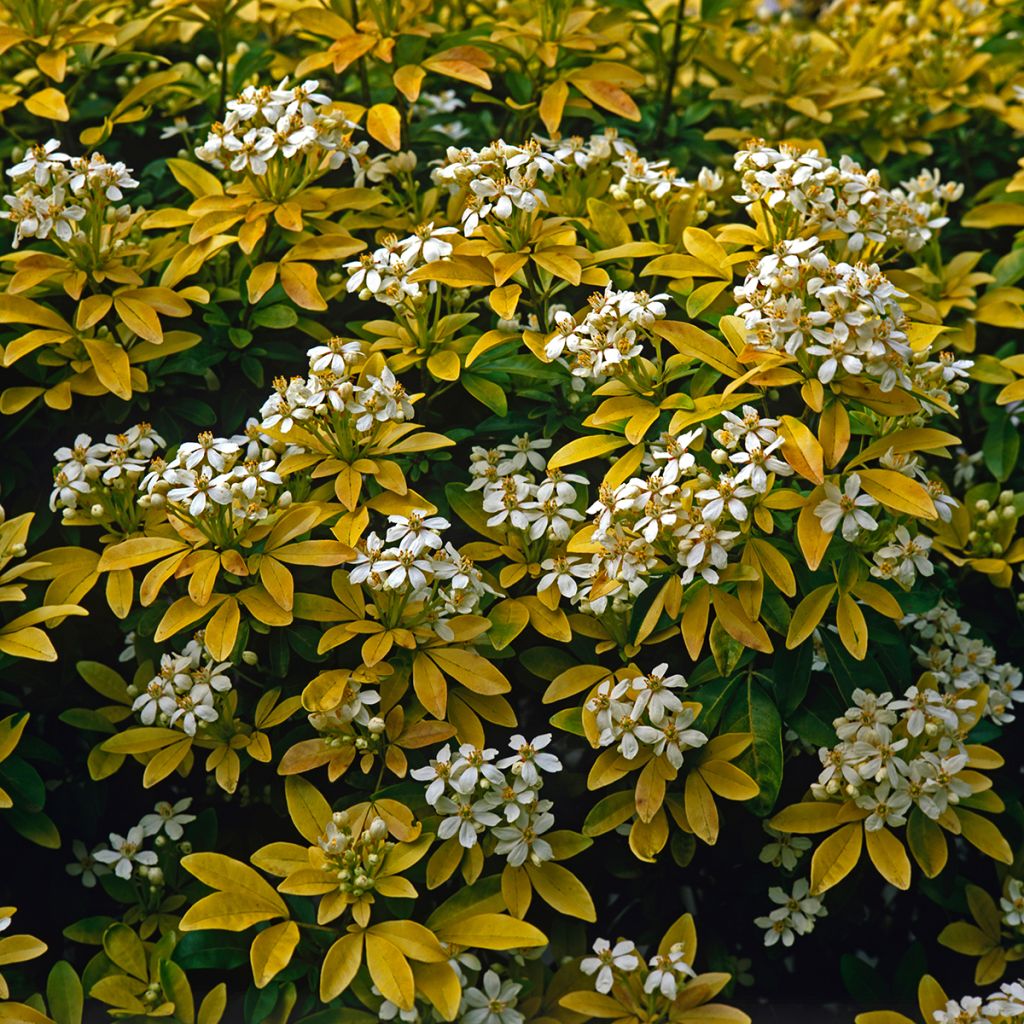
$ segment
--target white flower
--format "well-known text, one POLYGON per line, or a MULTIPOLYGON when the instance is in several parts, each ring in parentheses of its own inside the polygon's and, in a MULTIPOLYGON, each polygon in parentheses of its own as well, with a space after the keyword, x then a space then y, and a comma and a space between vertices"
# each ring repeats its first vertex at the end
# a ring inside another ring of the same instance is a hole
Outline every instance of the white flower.
POLYGON ((525 1018, 523 1014, 515 1009, 517 998, 522 986, 507 979, 502 980, 494 970, 487 970, 482 977, 482 989, 471 987, 464 990, 462 1002, 462 1013, 459 1019, 460 1024, 523 1024, 525 1018))
POLYGON ((686 961, 682 949, 673 949, 666 955, 656 955, 649 960, 651 970, 644 982, 644 991, 649 994, 659 992, 664 998, 673 1001, 677 998, 680 980, 696 977, 694 970, 686 961))
POLYGON ((166 801, 160 801, 155 805, 154 813, 145 815, 140 822, 140 826, 147 837, 159 834, 162 830, 170 839, 175 841, 180 840, 183 834, 182 826, 195 820, 195 816, 185 813, 191 805, 193 798, 184 798, 172 804, 166 801))
POLYGON ((112 867, 115 874, 122 879, 129 879, 133 872, 135 864, 150 866, 157 865, 158 859, 155 852, 142 850, 141 847, 145 837, 142 827, 138 825, 129 830, 126 838, 112 832, 109 836, 111 849, 98 849, 93 856, 96 861, 112 867))
POLYGON ((821 521, 821 528, 828 533, 833 533, 840 525, 843 538, 849 542, 854 541, 862 530, 871 531, 877 529, 878 523, 865 509, 877 506, 878 502, 869 495, 860 493, 860 475, 854 472, 847 478, 842 492, 835 484, 828 482, 824 485, 826 498, 815 507, 814 512, 821 521))
POLYGON ((96 886, 98 878, 109 873, 109 868, 97 860, 96 853, 103 848, 98 846, 94 851, 90 852, 82 841, 77 839, 73 842, 72 849, 76 861, 66 866, 66 872, 73 877, 81 877, 82 883, 86 888, 92 888, 96 886))
POLYGON ((528 786, 538 786, 541 782, 541 772, 554 773, 562 770, 562 763, 554 754, 542 752, 551 743, 552 733, 536 736, 531 742, 527 742, 524 736, 517 734, 512 737, 509 746, 515 751, 514 755, 498 761, 495 766, 500 769, 511 768, 513 774, 519 775, 528 786))
POLYGON ((593 943, 593 950, 596 955, 585 957, 580 964, 580 970, 587 975, 595 975, 595 988, 599 993, 606 994, 612 990, 615 970, 628 973, 638 969, 640 962, 633 943, 627 940, 621 940, 613 947, 608 940, 600 938, 593 943))

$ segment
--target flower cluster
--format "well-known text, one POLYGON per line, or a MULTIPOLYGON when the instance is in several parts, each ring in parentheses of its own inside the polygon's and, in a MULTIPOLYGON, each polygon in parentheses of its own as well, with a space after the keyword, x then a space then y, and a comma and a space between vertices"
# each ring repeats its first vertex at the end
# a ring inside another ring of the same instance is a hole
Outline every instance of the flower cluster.
POLYGON ((363 300, 374 299, 391 307, 412 308, 422 299, 436 291, 437 282, 425 282, 423 286, 408 277, 417 267, 440 260, 450 255, 453 247, 447 236, 458 233, 454 227, 434 227, 432 222, 419 227, 413 234, 401 239, 393 235, 386 236, 382 245, 371 253, 365 253, 357 260, 344 264, 347 274, 346 291, 357 294, 363 300))
POLYGON ((570 313, 563 311, 555 313, 557 330, 544 348, 547 358, 553 360, 566 356, 571 371, 575 376, 593 379, 598 382, 623 370, 625 365, 642 353, 647 328, 656 321, 665 318, 667 294, 649 295, 645 292, 615 291, 609 284, 604 294, 596 293, 589 298, 589 308, 580 322, 570 313))
POLYGON ((918 391, 949 405, 953 395, 965 392, 971 360, 956 359, 954 353, 940 353, 938 359, 929 359, 928 351, 914 352, 907 337, 908 320, 897 300, 906 295, 874 264, 835 262, 815 237, 781 241, 773 252, 761 258, 736 291, 737 315, 743 319, 748 343, 754 350, 787 354, 807 374, 825 384, 850 378, 869 378, 885 393, 897 387, 918 391))
POLYGON ((546 470, 546 457, 542 454, 551 444, 551 440, 522 434, 491 450, 474 445, 471 455, 470 473, 473 479, 466 491, 482 491, 482 505, 489 527, 521 531, 530 542, 564 542, 568 540, 576 524, 584 518, 576 507, 578 503, 578 485, 586 485, 586 479, 578 474, 566 474, 556 470, 546 470), (538 483, 540 472, 546 473, 538 483))
POLYGON ((811 791, 818 801, 844 796, 869 813, 863 824, 867 832, 904 825, 911 808, 916 806, 933 821, 941 817, 948 807, 973 794, 970 783, 958 775, 967 767, 968 757, 962 738, 980 718, 976 700, 956 692, 942 692, 925 673, 918 685, 908 688, 902 699, 894 700, 892 692, 877 694, 859 688, 853 692, 854 705, 833 722, 839 742, 835 747, 819 749, 822 770, 811 791))
MULTIPOLYGON (((325 831, 317 840, 318 848, 314 848, 310 858, 312 867, 320 869, 343 896, 355 903, 377 888, 377 876, 383 865, 384 853, 395 844, 388 842, 388 829, 384 819, 376 817, 369 821, 351 821, 348 812, 338 810, 326 824, 325 831)), ((326 922, 340 915, 346 904, 340 903, 333 914, 321 914, 321 920, 326 922)))
POLYGON ((184 832, 183 826, 195 821, 195 816, 187 813, 192 803, 192 798, 183 798, 173 804, 167 801, 158 801, 152 813, 147 814, 123 836, 112 832, 109 836, 109 844, 100 844, 90 852, 81 840, 74 840, 73 849, 76 860, 66 866, 67 873, 73 877, 79 877, 86 888, 94 888, 99 878, 112 872, 119 878, 127 880, 134 875, 155 887, 163 885, 163 873, 158 864, 158 853, 143 848, 147 839, 153 839, 159 848, 168 840, 176 842, 182 839, 184 832))
POLYGON ((450 745, 445 745, 428 765, 410 772, 415 780, 427 783, 426 800, 442 818, 436 833, 441 840, 456 838, 465 850, 477 846, 486 832, 495 842, 494 852, 505 856, 510 865, 517 868, 529 861, 536 865, 553 858, 553 850, 543 836, 554 824, 551 801, 539 798, 545 774, 562 771, 561 761, 546 749, 552 738, 550 734, 543 734, 528 742, 523 735, 513 735, 509 745, 513 753, 497 760, 498 750, 463 744, 454 754, 450 745))
POLYGON ((792 946, 796 936, 810 934, 814 929, 817 919, 828 915, 821 898, 810 895, 809 879, 801 878, 796 881, 788 894, 780 885, 769 888, 768 896, 777 906, 766 915, 756 918, 754 922, 756 926, 765 930, 764 943, 770 947, 780 942, 787 947, 792 946))
POLYGON ((463 189, 467 193, 462 218, 462 231, 467 236, 473 235, 479 225, 493 220, 508 221, 516 210, 529 214, 548 206, 548 195, 537 185, 538 179, 551 179, 560 163, 554 156, 546 153, 538 140, 530 140, 519 146, 509 144, 500 139, 479 151, 468 148, 449 147, 444 159, 432 174, 434 183, 447 188, 453 195, 463 189))
POLYGON ((743 406, 741 415, 726 411, 722 426, 710 435, 715 444, 698 463, 699 446, 707 439, 702 427, 678 436, 666 434, 650 444, 643 464, 649 476, 634 477, 613 488, 604 487, 587 513, 596 517, 592 541, 602 549, 592 556, 593 571, 589 588, 582 596, 598 615, 607 607, 609 597, 627 601, 647 588, 649 571, 658 564, 681 565, 684 585, 699 576, 709 583, 717 583, 754 505, 770 490, 775 477, 792 475, 793 471, 782 456, 778 420, 762 416, 754 406, 743 406))
POLYGON ((177 517, 193 524, 221 543, 232 534, 236 523, 255 523, 267 518, 273 512, 291 505, 291 493, 276 470, 279 455, 252 422, 247 433, 225 438, 206 431, 199 434, 196 441, 182 443, 171 461, 154 460, 142 484, 145 494, 141 501, 145 507, 166 509, 177 517))
POLYGON ((1000 725, 1015 721, 1014 704, 1024 702, 1021 670, 1010 663, 998 663, 995 650, 979 638, 969 636, 971 628, 947 602, 941 600, 927 612, 908 614, 903 620, 904 627, 914 631, 921 643, 911 645, 919 663, 934 679, 937 687, 946 694, 955 694, 984 682, 988 688, 988 698, 984 713, 985 717, 1000 725))
POLYGON ((733 197, 740 204, 763 203, 774 216, 785 223, 789 238, 809 233, 840 235, 846 254, 859 254, 867 248, 878 255, 891 250, 913 253, 921 249, 948 220, 946 208, 963 195, 963 184, 942 183, 938 171, 923 171, 894 190, 883 187, 878 169, 864 170, 845 154, 838 165, 815 149, 800 150, 784 145, 775 149, 761 140, 753 140, 734 155, 734 169, 740 174, 742 193, 733 197))
POLYGON ((137 713, 142 724, 148 726, 157 723, 163 726, 182 729, 188 736, 193 736, 206 724, 217 721, 220 716, 217 700, 233 688, 228 672, 232 667, 230 662, 217 662, 203 644, 202 636, 198 634, 179 652, 162 655, 159 671, 140 693, 134 686, 129 688, 129 696, 135 697, 131 709, 137 713))
POLYGON ((388 517, 389 526, 383 539, 373 531, 362 540, 348 576, 350 584, 366 585, 374 594, 399 603, 405 608, 411 606, 420 608, 420 623, 428 624, 433 633, 449 642, 456 639, 446 618, 476 611, 483 595, 495 593, 469 558, 464 556, 449 542, 443 541, 442 532, 450 528, 450 523, 442 517, 431 515, 423 510, 413 510, 407 515, 392 515, 388 517))
POLYGON ((9 209, 0 211, 0 219, 9 220, 15 226, 14 249, 26 238, 53 239, 66 244, 83 234, 83 221, 126 220, 131 212, 129 205, 116 206, 124 197, 124 191, 136 188, 139 182, 132 177, 132 171, 119 161, 110 163, 99 153, 73 158, 61 152, 59 140, 51 139, 44 144, 31 146, 19 162, 6 170, 15 189, 3 198, 9 209))
POLYGON ((656 1001, 674 1002, 689 980, 697 976, 687 960, 680 944, 673 944, 665 954, 656 954, 645 963, 632 941, 621 939, 613 945, 606 939, 600 938, 593 943, 593 955, 585 956, 580 963, 582 973, 593 978, 596 991, 604 995, 611 993, 616 986, 636 987, 656 1001))
POLYGON ((700 705, 685 704, 674 691, 685 689, 688 683, 681 674, 666 675, 668 664, 663 662, 645 675, 627 679, 605 680, 586 704, 586 710, 593 714, 599 731, 598 744, 603 747, 614 746, 627 761, 634 761, 644 749, 657 757, 663 757, 677 770, 682 766, 685 752, 704 746, 708 741, 707 735, 691 727, 700 705))
POLYGON ((260 408, 260 426, 300 448, 306 447, 305 440, 310 436, 326 446, 325 450, 348 454, 348 446, 369 443, 371 437, 383 426, 404 423, 412 417, 412 405, 404 388, 389 369, 385 368, 377 375, 368 375, 365 381, 355 380, 355 372, 366 360, 359 342, 331 339, 308 350, 309 366, 307 375, 275 379, 274 390, 260 408))
POLYGON ((95 442, 88 434, 79 434, 72 445, 55 450, 54 483, 49 502, 51 510, 60 512, 67 525, 102 524, 128 533, 136 527, 139 517, 140 484, 157 452, 166 446, 164 440, 148 423, 140 423, 121 433, 106 435, 104 442, 95 442))
POLYGON ((1018 1024, 1024 1020, 1024 981, 1019 980, 1014 982, 1004 983, 997 992, 992 992, 984 999, 973 996, 966 996, 959 1000, 947 1000, 943 1009, 936 1010, 933 1015, 935 1024, 1018 1024))
POLYGON ((269 86, 247 86, 238 96, 227 103, 224 121, 213 124, 206 140, 196 151, 196 157, 220 169, 227 169, 240 174, 248 173, 260 177, 266 176, 271 163, 278 155, 286 162, 308 154, 318 161, 329 154, 328 166, 333 169, 351 159, 356 166, 368 143, 352 144, 351 135, 356 126, 345 117, 329 110, 330 97, 318 91, 320 82, 313 80, 290 86, 285 78, 276 88, 269 86))

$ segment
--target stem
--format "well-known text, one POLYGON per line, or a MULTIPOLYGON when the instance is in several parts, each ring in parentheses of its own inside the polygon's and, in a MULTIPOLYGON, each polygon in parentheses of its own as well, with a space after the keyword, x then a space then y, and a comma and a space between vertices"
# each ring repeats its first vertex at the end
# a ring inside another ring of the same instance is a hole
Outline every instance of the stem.
POLYGON ((676 77, 680 63, 679 59, 682 28, 685 11, 685 0, 678 0, 673 23, 673 34, 666 72, 665 88, 658 120, 658 128, 654 143, 658 145, 663 144, 668 117, 671 109, 676 77))

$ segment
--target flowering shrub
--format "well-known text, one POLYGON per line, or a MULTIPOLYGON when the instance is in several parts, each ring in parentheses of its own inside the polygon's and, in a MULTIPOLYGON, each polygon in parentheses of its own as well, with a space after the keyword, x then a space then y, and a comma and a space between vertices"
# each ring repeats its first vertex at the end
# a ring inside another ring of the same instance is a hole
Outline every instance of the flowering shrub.
POLYGON ((1020 457, 1024 311, 1024 18, 1005 0, 643 3, 163 3, 12 0, 0 11, 0 239, 1 432, 0 517, 0 812, 7 887, 0 900, 0 1023, 162 1018, 185 1024, 366 1022, 744 1024, 772 1003, 846 1004, 860 1024, 935 1024, 1024 1021, 1024 807, 1018 787, 1024 487, 1020 457))

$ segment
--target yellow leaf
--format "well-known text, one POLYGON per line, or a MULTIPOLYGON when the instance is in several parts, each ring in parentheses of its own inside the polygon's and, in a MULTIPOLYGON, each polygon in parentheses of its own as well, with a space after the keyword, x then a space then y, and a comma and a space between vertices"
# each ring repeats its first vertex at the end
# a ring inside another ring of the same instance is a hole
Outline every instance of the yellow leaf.
POLYGON ((859 473, 862 489, 890 510, 921 518, 935 519, 937 515, 934 504, 926 489, 917 481, 893 470, 877 469, 863 469, 859 473))
POLYGON ((393 84, 410 103, 415 103, 419 96, 422 82, 425 76, 425 70, 417 65, 404 65, 396 70, 392 77, 393 84))
POLYGON ((870 858, 879 872, 889 883, 902 890, 909 890, 911 878, 911 865, 905 848, 898 838, 884 825, 881 829, 873 831, 865 829, 866 846, 870 858))
POLYGON ((842 593, 839 598, 837 608, 837 624, 840 638, 849 653, 858 660, 863 660, 867 653, 868 639, 868 633, 867 624, 862 611, 854 599, 847 593, 842 593))
POLYGON ((829 836, 817 847, 812 858, 811 867, 811 893, 819 894, 836 885, 852 871, 860 858, 863 842, 863 829, 859 822, 845 825, 829 836))
POLYGON ((63 122, 69 121, 70 116, 69 111, 63 94, 55 88, 49 87, 38 91, 24 101, 25 108, 35 116, 63 122))
POLYGON ((500 318, 510 321, 514 316, 523 289, 518 284, 511 284, 492 290, 488 296, 491 307, 500 318))
POLYGON ((401 149, 402 135, 402 117, 396 108, 388 104, 379 103, 372 106, 368 111, 366 123, 367 130, 371 137, 393 151, 401 149))
POLYGON ((819 566, 833 536, 822 529, 820 519, 815 513, 815 509, 824 497, 823 487, 816 487, 808 497, 798 517, 796 533, 801 552, 809 569, 814 570, 819 566))
POLYGON ((192 747, 192 739, 187 736, 175 743, 168 745, 154 755, 147 764, 143 777, 143 788, 150 788, 171 774, 186 758, 192 747))
POLYGON ((823 471, 823 463, 824 455, 822 446, 809 428, 801 421, 792 416, 784 415, 781 419, 779 434, 783 438, 782 453, 789 465, 800 475, 816 484, 822 484, 824 480, 823 471))
POLYGON ((749 618, 737 597, 715 587, 712 593, 712 601, 718 621, 729 635, 745 646, 766 653, 772 653, 773 646, 764 627, 758 622, 749 618))
POLYGON ((667 340, 683 355, 704 362, 720 372, 732 378, 737 378, 744 373, 745 369, 728 347, 695 325, 686 322, 664 320, 651 325, 650 330, 655 334, 667 340))
POLYGON ((253 941, 250 951, 250 959, 256 988, 263 988, 282 970, 288 966, 300 938, 298 926, 292 921, 286 921, 272 926, 259 933, 253 941))
POLYGON ((623 1007, 617 1000, 610 996, 595 992, 583 990, 572 992, 562 997, 559 1001, 559 1005, 572 1012, 588 1018, 611 1019, 623 1017, 623 1007))
MULTIPOLYGON (((978 927, 965 921, 959 921, 948 924, 937 937, 940 944, 965 955, 980 957, 989 952, 993 947, 994 943, 992 938, 988 936, 978 927)), ((997 938, 995 944, 999 943, 997 938)))
POLYGON ((812 834, 833 830, 839 823, 838 815, 844 805, 832 802, 809 801, 791 805, 774 816, 769 822, 770 826, 780 832, 803 834, 812 834))
POLYGON ((684 794, 684 802, 687 820, 696 835, 708 845, 714 845, 717 840, 719 828, 718 812, 710 789, 696 771, 689 773, 686 778, 684 794))
POLYGON ((209 852, 186 855, 181 862, 182 866, 203 883, 215 889, 249 896, 277 908, 282 916, 287 916, 287 908, 280 896, 266 880, 250 866, 225 855, 209 852))
POLYGON ((566 699, 592 687, 602 680, 610 677, 610 671, 602 666, 596 665, 576 665, 562 672, 550 683, 542 698, 542 703, 552 703, 566 699))
POLYGON ((327 305, 318 291, 316 270, 311 264, 302 262, 289 262, 280 264, 280 276, 281 284, 288 297, 303 309, 318 311, 327 310, 327 305))
POLYGON ((372 932, 367 932, 365 936, 367 965, 372 979, 383 996, 404 1010, 412 1010, 415 996, 415 982, 409 962, 395 944, 372 932))
POLYGON ((228 659, 234 646, 240 622, 240 612, 237 600, 233 597, 229 597, 220 606, 205 627, 204 642, 215 659, 219 661, 228 659))
POLYGON ((27 627, 6 633, 0 633, 0 651, 15 657, 41 661, 57 661, 57 652, 52 643, 44 632, 37 627, 27 627))
POLYGON ((571 83, 595 105, 632 121, 639 121, 642 117, 636 104, 625 91, 611 82, 597 78, 591 78, 577 72, 570 75, 571 83))
POLYGON ((458 380, 461 370, 461 363, 457 353, 449 349, 443 349, 431 354, 427 360, 427 369, 437 380, 451 381, 458 380))
POLYGON ((132 395, 131 370, 128 354, 119 344, 100 338, 83 338, 82 341, 92 363, 101 384, 114 395, 127 401, 132 395))
POLYGON ((178 926, 182 932, 213 929, 232 931, 243 931, 255 924, 283 916, 288 913, 248 895, 236 892, 217 892, 201 899, 188 909, 178 926))
POLYGON ((578 918, 590 922, 596 922, 597 918, 593 902, 588 891, 573 873, 553 861, 546 861, 536 866, 527 861, 526 870, 534 889, 545 902, 559 913, 578 918))
POLYGON ((418 268, 409 275, 410 282, 437 281, 455 288, 480 287, 495 287, 494 269, 486 258, 466 255, 456 255, 449 258, 434 261, 418 268))
POLYGON ((702 763, 698 772, 714 793, 728 800, 741 801, 751 799, 759 794, 760 788, 756 781, 745 772, 728 762, 718 759, 702 763))
POLYGON ((444 719, 447 701, 447 687, 444 675, 431 659, 425 653, 421 652, 416 655, 413 664, 413 684, 416 695, 426 710, 436 718, 444 719))
POLYGON ((542 121, 549 134, 554 134, 558 129, 562 118, 565 105, 569 92, 569 88, 565 80, 559 79, 546 87, 541 95, 538 111, 542 121))
POLYGON ((834 467, 842 458, 848 447, 851 439, 850 418, 842 401, 834 400, 825 407, 819 422, 818 436, 823 452, 825 465, 829 468, 834 467))
POLYGON ((322 964, 320 980, 320 999, 324 1002, 331 1001, 348 988, 359 968, 362 961, 363 949, 363 932, 348 934, 337 940, 330 948, 322 964))
POLYGON ((525 867, 515 867, 510 864, 506 863, 501 876, 501 887, 502 897, 509 912, 516 918, 523 919, 528 911, 532 897, 532 888, 525 867))
POLYGON ((273 262, 265 262, 256 266, 249 275, 247 282, 247 291, 250 304, 256 304, 273 285, 277 278, 278 264, 273 262))
POLYGON ((506 915, 493 913, 481 913, 445 923, 434 930, 440 941, 462 946, 494 950, 537 947, 546 945, 548 940, 541 931, 534 926, 506 915))
POLYGON ((461 999, 462 987, 454 970, 450 964, 446 963, 416 963, 412 964, 417 991, 430 1001, 444 1020, 453 1022, 458 1014, 461 999))
POLYGON ((165 162, 176 181, 194 196, 198 198, 210 195, 223 195, 223 187, 219 178, 197 164, 191 161, 178 158, 168 158, 165 162))
MULTIPOLYGON (((114 307, 119 317, 126 327, 145 341, 158 345, 163 341, 163 331, 155 309, 149 303, 138 298, 115 296, 114 307)), ((115 347, 110 341, 105 344, 115 347)))
POLYGON ((289 814, 298 832, 309 842, 315 845, 333 814, 330 805, 312 784, 299 776, 288 776, 285 785, 285 793, 289 814))
POLYGON ((1014 859, 1012 849, 997 827, 989 820, 974 812, 958 807, 955 812, 960 824, 963 837, 978 849, 993 859, 1006 864, 1012 864, 1014 859))

